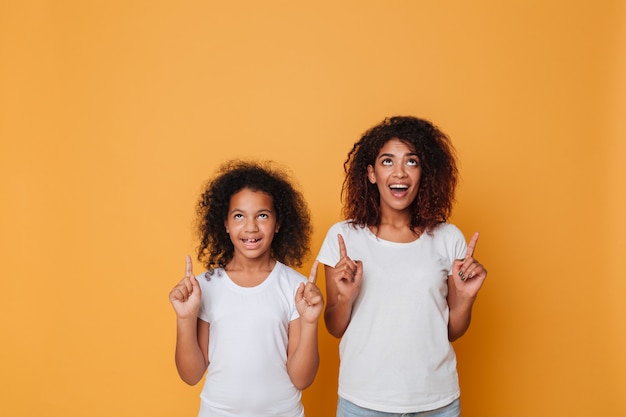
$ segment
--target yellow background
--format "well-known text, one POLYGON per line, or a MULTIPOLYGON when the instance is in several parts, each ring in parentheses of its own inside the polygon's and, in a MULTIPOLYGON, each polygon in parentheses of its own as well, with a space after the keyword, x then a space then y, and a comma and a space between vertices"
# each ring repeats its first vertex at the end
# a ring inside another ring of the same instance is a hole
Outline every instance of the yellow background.
MULTIPOLYGON (((329 226, 339 219, 342 164, 349 148, 362 132, 388 115, 411 114, 431 119, 452 137, 459 153, 462 178, 453 220, 469 237, 476 229, 482 233, 476 255, 490 272, 478 301, 469 333, 457 343, 464 417, 626 415, 626 387, 625 224, 626 9, 622 1, 348 1, 279 1, 0 1, 0 268, 0 416, 194 416, 201 385, 189 388, 177 377, 173 360, 175 317, 166 295, 184 273, 184 256, 197 246, 193 236, 194 205, 201 186, 220 162, 235 157, 274 159, 291 167, 309 201, 315 226, 314 253, 329 226)), ((320 326, 322 364, 314 385, 303 393, 309 417, 335 415, 338 343, 320 326)))

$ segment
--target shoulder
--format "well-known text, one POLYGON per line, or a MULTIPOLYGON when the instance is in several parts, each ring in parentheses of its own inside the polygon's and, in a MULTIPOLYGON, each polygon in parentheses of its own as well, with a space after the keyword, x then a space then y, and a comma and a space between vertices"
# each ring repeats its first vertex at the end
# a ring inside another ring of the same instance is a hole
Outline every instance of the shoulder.
POLYGON ((334 248, 338 247, 337 235, 341 235, 343 239, 346 243, 355 240, 360 241, 366 233, 367 229, 361 226, 355 224, 348 220, 333 224, 329 229, 322 244, 322 252, 326 247, 334 248))
POLYGON ((279 280, 299 285, 299 283, 307 281, 307 278, 302 274, 296 270, 282 263, 277 261, 276 267, 277 271, 277 275, 279 280))
POLYGON ((365 228, 354 223, 350 220, 345 220, 336 223, 331 226, 328 233, 333 233, 336 235, 337 233, 346 234, 361 233, 365 228))
POLYGON ((299 286, 307 281, 306 277, 294 269, 284 264, 277 262, 274 273, 274 277, 271 284, 275 291, 282 295, 282 299, 290 305, 294 301, 294 296, 299 286))
POLYGON ((432 229, 432 240, 434 245, 453 258, 459 259, 464 256, 467 248, 464 236, 460 229, 455 225, 447 223, 442 223, 432 229))
POLYGON ((464 240, 463 234, 459 228, 455 225, 450 223, 441 223, 432 229, 432 234, 435 238, 446 239, 444 240, 451 239, 455 240, 458 239, 464 240))
POLYGON ((201 285, 210 285, 210 283, 214 283, 215 280, 220 278, 223 276, 224 272, 223 268, 215 268, 203 272, 195 276, 197 280, 201 285))

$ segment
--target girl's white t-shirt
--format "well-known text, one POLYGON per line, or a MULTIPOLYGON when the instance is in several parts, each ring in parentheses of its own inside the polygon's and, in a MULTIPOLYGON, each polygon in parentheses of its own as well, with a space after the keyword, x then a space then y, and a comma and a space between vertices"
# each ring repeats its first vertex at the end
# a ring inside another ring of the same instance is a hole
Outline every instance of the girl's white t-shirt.
POLYGON ((256 287, 241 287, 234 283, 223 269, 216 269, 208 281, 203 273, 197 276, 202 292, 202 302, 198 317, 209 323, 209 364, 204 386, 201 395, 200 417, 208 416, 231 417, 249 416, 264 417, 268 416, 300 417, 304 415, 300 392, 291 381, 286 369, 289 322, 300 317, 295 305, 295 295, 300 282, 306 282, 305 276, 278 261, 269 276, 256 287))

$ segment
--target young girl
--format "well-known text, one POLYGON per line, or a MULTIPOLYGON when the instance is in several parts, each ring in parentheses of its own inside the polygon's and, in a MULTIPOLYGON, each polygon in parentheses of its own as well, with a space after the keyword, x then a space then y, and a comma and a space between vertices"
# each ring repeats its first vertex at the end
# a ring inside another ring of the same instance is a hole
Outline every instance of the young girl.
POLYGON ((469 327, 473 303, 488 272, 473 257, 478 234, 467 245, 459 229, 446 221, 451 212, 457 178, 457 170, 452 146, 447 136, 427 121, 412 117, 392 117, 367 131, 350 151, 344 166, 346 174, 342 191, 346 221, 332 225, 317 257, 325 265, 327 300, 325 320, 328 331, 340 340, 340 358, 338 417, 419 416, 460 416, 459 391, 455 353, 450 342, 462 336, 469 327))
POLYGON ((177 316, 176 365, 180 376, 187 384, 196 385, 208 370, 201 398, 199 416, 266 416, 299 417, 304 415, 300 392, 313 382, 319 364, 317 333, 317 322, 323 308, 322 294, 315 284, 317 265, 315 261, 308 280, 287 265, 301 266, 302 259, 308 251, 311 229, 309 212, 303 197, 291 184, 287 177, 269 164, 236 161, 225 164, 206 188, 200 199, 197 210, 200 242, 198 257, 208 271, 195 277, 192 271, 191 257, 187 256, 185 277, 171 291, 169 297, 177 316))

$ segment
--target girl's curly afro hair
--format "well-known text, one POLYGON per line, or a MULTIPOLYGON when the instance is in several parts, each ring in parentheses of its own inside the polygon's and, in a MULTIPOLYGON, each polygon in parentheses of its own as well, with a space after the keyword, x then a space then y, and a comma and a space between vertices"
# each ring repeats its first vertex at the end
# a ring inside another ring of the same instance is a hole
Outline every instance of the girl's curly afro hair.
POLYGON ((458 177, 454 147, 448 137, 429 121, 410 116, 397 116, 388 118, 365 132, 358 142, 354 144, 344 163, 345 177, 342 188, 343 212, 345 218, 351 220, 353 224, 363 226, 378 226, 380 222, 380 195, 376 184, 371 184, 367 175, 368 164, 373 166, 380 150, 389 139, 397 138, 415 150, 419 158, 422 170, 417 198, 410 206, 412 230, 428 232, 438 224, 446 221, 451 214, 458 177))
POLYGON ((279 232, 274 235, 271 246, 271 257, 285 264, 294 267, 300 267, 305 256, 309 251, 310 238, 312 231, 309 209, 303 197, 284 171, 270 161, 259 162, 235 160, 227 162, 220 166, 214 177, 207 182, 197 204, 197 231, 200 242, 198 249, 198 259, 210 272, 215 268, 224 268, 234 255, 234 247, 226 230, 224 223, 227 217, 231 196, 245 188, 266 193, 272 197, 277 216, 277 223, 281 225, 279 232))

